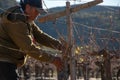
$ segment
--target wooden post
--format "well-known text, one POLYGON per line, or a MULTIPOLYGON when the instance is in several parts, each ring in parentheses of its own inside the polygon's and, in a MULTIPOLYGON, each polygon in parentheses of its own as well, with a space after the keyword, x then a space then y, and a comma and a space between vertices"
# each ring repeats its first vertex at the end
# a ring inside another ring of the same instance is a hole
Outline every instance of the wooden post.
POLYGON ((66 11, 67 17, 66 15, 67 19, 68 33, 68 43, 70 47, 70 54, 69 52, 70 60, 70 80, 76 80, 76 73, 75 62, 74 55, 75 57, 74 48, 73 37, 73 33, 72 22, 70 10, 70 2, 66 2, 66 11))
POLYGON ((111 68, 110 55, 106 50, 103 55, 105 56, 103 56, 104 58, 104 70, 105 76, 105 80, 112 80, 111 68))
MULTIPOLYGON (((39 22, 53 21, 57 19, 58 18, 65 16, 66 16, 66 10, 64 10, 59 12, 58 12, 45 15, 46 16, 42 16, 39 18, 39 22)), ((102 0, 94 0, 96 1, 92 1, 84 4, 80 4, 74 7, 70 8, 70 13, 73 13, 78 11, 82 9, 89 8, 98 4, 104 1, 102 0)))
POLYGON ((111 67, 110 56, 109 51, 108 51, 105 49, 104 49, 100 51, 100 54, 104 55, 103 56, 103 65, 101 65, 101 69, 102 71, 101 70, 102 74, 101 72, 102 80, 112 80, 111 67))

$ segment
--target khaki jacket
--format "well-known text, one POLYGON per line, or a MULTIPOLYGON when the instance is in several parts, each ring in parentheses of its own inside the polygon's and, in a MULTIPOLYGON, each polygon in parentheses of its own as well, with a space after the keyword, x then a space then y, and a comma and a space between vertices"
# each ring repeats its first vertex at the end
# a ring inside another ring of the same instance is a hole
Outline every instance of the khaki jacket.
POLYGON ((54 58, 54 56, 49 53, 53 53, 51 51, 47 51, 43 49, 42 49, 40 45, 42 45, 56 49, 61 46, 61 43, 57 40, 48 35, 41 30, 39 28, 34 22, 27 22, 27 17, 23 12, 19 6, 16 6, 9 9, 5 12, 2 13, 0 17, 0 61, 4 60, 7 61, 12 62, 17 65, 21 65, 21 64, 25 63, 26 57, 27 55, 32 57, 38 60, 46 62, 51 62, 54 58))

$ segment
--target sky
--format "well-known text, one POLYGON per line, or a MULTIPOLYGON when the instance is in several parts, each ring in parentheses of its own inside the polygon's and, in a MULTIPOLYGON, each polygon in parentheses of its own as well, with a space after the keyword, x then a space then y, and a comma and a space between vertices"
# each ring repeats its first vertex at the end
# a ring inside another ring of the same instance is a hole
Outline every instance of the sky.
MULTIPOLYGON (((86 2, 93 1, 93 0, 44 0, 45 5, 43 5, 44 8, 53 8, 54 7, 66 6, 66 1, 70 1, 70 3, 71 5, 74 5, 74 4, 82 4, 82 3, 86 3, 86 2), (45 5, 47 5, 45 6, 45 5), (47 6, 47 7, 46 7, 47 6)), ((120 0, 103 0, 103 3, 100 3, 99 5, 107 5, 107 6, 119 6, 120 7, 120 0)), ((19 2, 20 0, 17 0, 19 2)))

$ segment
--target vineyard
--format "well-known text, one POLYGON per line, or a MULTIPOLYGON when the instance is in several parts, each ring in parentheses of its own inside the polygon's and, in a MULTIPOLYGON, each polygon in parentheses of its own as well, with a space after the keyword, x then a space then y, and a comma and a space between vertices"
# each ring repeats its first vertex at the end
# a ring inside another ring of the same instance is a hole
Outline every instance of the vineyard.
MULTIPOLYGON (((41 29, 48 34, 56 38, 61 39, 61 38, 67 42, 70 42, 69 37, 72 41, 72 45, 71 53, 75 54, 71 57, 74 61, 74 74, 76 79, 73 80, 119 80, 120 78, 120 8, 119 6, 115 7, 109 6, 97 6, 99 5, 84 9, 83 9, 75 13, 70 14, 71 19, 72 33, 71 39, 69 36, 69 31, 67 26, 69 25, 67 20, 68 16, 63 16, 59 18, 54 19, 50 21, 47 21, 43 23, 38 20, 43 16, 47 16, 45 15, 39 16, 35 22, 40 28, 41 29)), ((19 68, 18 72, 21 78, 21 80, 60 80, 59 77, 59 72, 57 72, 56 67, 52 64, 47 63, 43 62, 39 62, 34 59, 30 57, 27 61, 27 62, 23 67, 19 68)), ((48 15, 54 13, 65 10, 67 8, 65 7, 58 7, 54 8, 48 9, 48 15)), ((63 74, 66 75, 71 79, 71 72, 68 72, 68 74, 63 74)), ((4 8, 0 7, 0 11, 4 11, 4 8)), ((74 7, 77 5, 74 5, 70 7, 74 7)), ((72 62, 68 62, 69 65, 72 62)), ((63 79, 66 80, 68 79, 63 79)))

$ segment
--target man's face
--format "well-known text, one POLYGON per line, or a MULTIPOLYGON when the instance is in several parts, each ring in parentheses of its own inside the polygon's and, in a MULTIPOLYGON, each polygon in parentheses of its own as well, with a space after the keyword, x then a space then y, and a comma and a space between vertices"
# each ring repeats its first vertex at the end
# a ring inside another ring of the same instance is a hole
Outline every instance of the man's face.
POLYGON ((25 13, 26 13, 28 17, 28 21, 32 21, 36 19, 36 18, 39 14, 39 12, 36 7, 30 6, 28 3, 26 6, 25 13))

